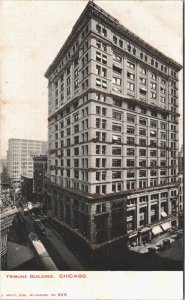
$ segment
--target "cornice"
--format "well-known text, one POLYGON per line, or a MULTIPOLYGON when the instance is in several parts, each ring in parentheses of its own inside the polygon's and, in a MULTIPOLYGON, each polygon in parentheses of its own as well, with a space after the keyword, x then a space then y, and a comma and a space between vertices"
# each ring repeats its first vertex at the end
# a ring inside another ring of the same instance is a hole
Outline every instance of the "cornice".
POLYGON ((182 67, 179 63, 170 58, 150 45, 131 31, 124 26, 120 24, 118 20, 113 17, 91 1, 89 1, 85 8, 76 22, 72 29, 72 31, 64 44, 51 64, 46 71, 44 75, 48 79, 55 67, 59 62, 64 54, 68 51, 70 46, 75 41, 77 36, 81 33, 81 29, 91 17, 94 18, 103 23, 111 29, 115 31, 129 41, 133 42, 147 52, 161 60, 165 63, 173 67, 177 71, 181 71, 182 67))

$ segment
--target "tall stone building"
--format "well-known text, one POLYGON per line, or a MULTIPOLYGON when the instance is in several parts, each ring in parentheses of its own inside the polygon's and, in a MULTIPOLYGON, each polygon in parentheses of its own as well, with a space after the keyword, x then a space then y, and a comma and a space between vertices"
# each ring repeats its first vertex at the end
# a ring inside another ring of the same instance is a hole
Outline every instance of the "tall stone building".
POLYGON ((176 62, 154 48, 123 26, 118 21, 92 2, 89 2, 73 27, 71 32, 65 43, 47 70, 44 76, 48 79, 49 99, 49 116, 48 123, 49 127, 48 192, 48 208, 52 216, 92 245, 102 245, 105 241, 111 243, 128 237, 132 241, 141 243, 150 239, 176 225, 178 218, 177 200, 178 196, 177 166, 178 146, 178 100, 178 73, 182 67, 176 62))
POLYGON ((7 155, 7 164, 8 172, 11 182, 11 184, 15 187, 19 186, 21 178, 21 175, 26 175, 34 177, 33 176, 33 157, 36 155, 44 155, 47 153, 48 147, 48 143, 44 141, 33 140, 21 139, 15 139, 13 138, 9 140, 7 155))
POLYGON ((41 155, 39 156, 35 156, 33 160, 34 160, 34 167, 33 186, 33 192, 36 199, 40 201, 45 202, 46 194, 46 190, 45 192, 46 186, 45 188, 45 183, 47 172, 47 156, 45 155, 41 155))

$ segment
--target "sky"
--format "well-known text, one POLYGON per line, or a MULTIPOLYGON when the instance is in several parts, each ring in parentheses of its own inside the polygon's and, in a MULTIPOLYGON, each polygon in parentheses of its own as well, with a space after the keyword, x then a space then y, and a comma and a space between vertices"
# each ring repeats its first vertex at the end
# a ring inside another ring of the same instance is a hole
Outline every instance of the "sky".
MULTIPOLYGON (((71 31, 74 24, 85 7, 88 1, 47 1, 43 0, 27 1, 2 0, 2 5, 1 16, 2 31, 1 38, 1 76, 0 137, 1 142, 0 157, 5 159, 8 146, 8 139, 13 138, 25 138, 43 140, 47 140, 48 95, 47 90, 47 80, 43 75, 64 43, 71 31)), ((183 1, 105 1, 93 1, 117 19, 126 27, 150 44, 179 63, 183 64, 183 7, 183 1)), ((178 111, 182 112, 182 71, 180 71, 179 92, 180 107, 178 111)), ((179 144, 182 145, 182 137, 183 123, 181 114, 180 121, 180 133, 179 144)))

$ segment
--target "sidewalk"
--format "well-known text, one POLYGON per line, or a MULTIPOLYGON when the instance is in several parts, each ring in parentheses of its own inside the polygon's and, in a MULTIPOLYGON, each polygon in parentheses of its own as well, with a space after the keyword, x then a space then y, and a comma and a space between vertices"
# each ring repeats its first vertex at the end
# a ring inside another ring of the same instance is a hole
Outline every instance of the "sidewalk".
POLYGON ((157 237, 153 238, 151 242, 140 246, 138 245, 130 248, 130 251, 141 253, 148 253, 148 248, 152 246, 154 247, 160 244, 162 244, 164 239, 168 238, 170 241, 170 243, 172 243, 176 241, 176 234, 181 231, 174 230, 173 231, 169 231, 157 237))
POLYGON ((51 227, 47 225, 46 230, 45 228, 46 237, 45 242, 49 241, 55 249, 57 252, 60 257, 61 255, 61 257, 69 267, 72 270, 83 270, 83 267, 80 262, 67 247, 66 248, 65 242, 61 236, 51 227))

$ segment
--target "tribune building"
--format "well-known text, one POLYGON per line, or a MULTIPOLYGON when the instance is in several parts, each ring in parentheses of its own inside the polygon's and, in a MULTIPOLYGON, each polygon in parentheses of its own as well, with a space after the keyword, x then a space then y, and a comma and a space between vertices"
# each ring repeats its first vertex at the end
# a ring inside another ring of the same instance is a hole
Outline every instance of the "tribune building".
POLYGON ((142 243, 178 224, 178 176, 177 172, 179 119, 178 74, 182 67, 176 62, 159 51, 120 24, 118 20, 111 16, 95 4, 89 1, 73 28, 65 43, 47 70, 45 76, 48 80, 49 106, 49 116, 48 120, 49 132, 48 185, 48 209, 53 217, 92 245, 102 245, 106 242, 112 243, 116 240, 122 240, 126 237, 131 240, 142 243))

